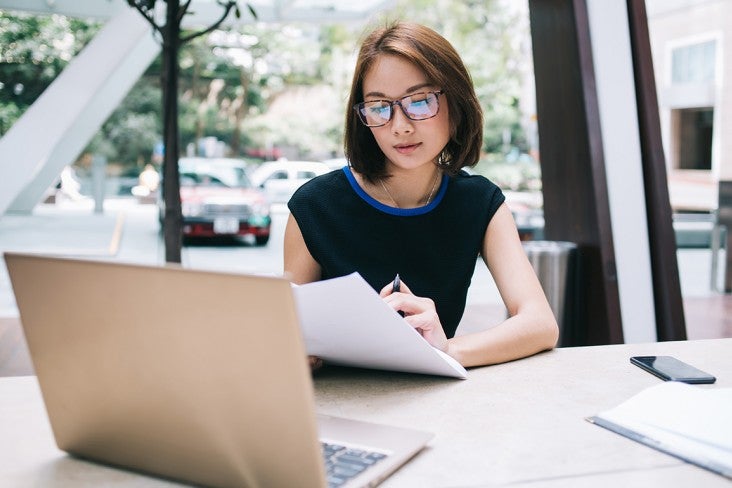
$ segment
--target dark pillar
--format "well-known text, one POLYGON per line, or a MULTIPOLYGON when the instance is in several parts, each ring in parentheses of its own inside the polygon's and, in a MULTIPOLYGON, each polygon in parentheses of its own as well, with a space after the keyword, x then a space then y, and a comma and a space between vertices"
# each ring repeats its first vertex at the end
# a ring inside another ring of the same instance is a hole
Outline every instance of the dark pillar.
POLYGON ((573 345, 623 343, 623 337, 603 149, 587 10, 585 0, 530 0, 529 4, 536 86, 538 123, 544 200, 545 232, 546 239, 575 242, 578 247, 578 295, 576 306, 577 325, 573 345))
POLYGON ((660 127, 659 112, 645 4, 645 0, 627 0, 627 4, 636 91, 645 193, 649 243, 652 273, 657 336, 659 341, 674 340, 687 340, 677 260, 675 240, 660 127))

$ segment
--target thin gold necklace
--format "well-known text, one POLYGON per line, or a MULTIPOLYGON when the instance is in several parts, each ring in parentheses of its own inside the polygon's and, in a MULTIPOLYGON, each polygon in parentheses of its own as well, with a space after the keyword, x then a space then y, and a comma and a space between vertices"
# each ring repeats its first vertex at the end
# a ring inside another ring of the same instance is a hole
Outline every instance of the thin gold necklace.
MULTIPOLYGON (((425 206, 430 204, 432 200, 437 184, 439 177, 440 172, 438 171, 435 176, 431 189, 425 198, 425 206)), ((387 194, 396 208, 401 208, 392 195, 385 184, 383 179, 379 179, 379 181, 386 194, 387 194)))
POLYGON ((431 202, 435 191, 437 186, 437 183, 439 179, 440 171, 438 171, 435 176, 432 187, 429 194, 428 195, 425 205, 429 205, 431 202))
POLYGON ((400 208, 396 201, 389 191, 384 183, 383 179, 379 179, 379 181, 382 187, 386 193, 389 197, 396 208, 400 208))

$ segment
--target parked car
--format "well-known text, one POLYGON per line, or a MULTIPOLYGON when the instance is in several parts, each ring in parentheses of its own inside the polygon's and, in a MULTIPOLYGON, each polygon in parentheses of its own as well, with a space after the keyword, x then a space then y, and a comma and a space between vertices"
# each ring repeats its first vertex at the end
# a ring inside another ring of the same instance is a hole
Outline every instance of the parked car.
POLYGON ((271 203, 283 203, 288 201, 297 188, 309 180, 332 170, 322 162, 278 160, 264 163, 254 170, 251 174, 252 183, 263 190, 271 203))
MULTIPOLYGON (((183 237, 246 236, 253 236, 256 245, 265 245, 269 241, 271 224, 270 206, 262 190, 254 186, 247 175, 246 163, 238 159, 218 158, 186 158, 179 159, 180 192, 183 220, 183 237)), ((161 220, 164 213, 164 203, 161 199, 160 211, 161 220)))

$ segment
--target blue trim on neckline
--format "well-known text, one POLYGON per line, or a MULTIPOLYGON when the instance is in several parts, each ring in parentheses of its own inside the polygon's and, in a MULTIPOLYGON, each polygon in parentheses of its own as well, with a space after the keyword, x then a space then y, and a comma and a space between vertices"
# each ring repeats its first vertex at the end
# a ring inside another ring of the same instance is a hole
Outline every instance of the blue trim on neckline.
POLYGON ((447 175, 443 174, 439 190, 431 202, 427 205, 421 207, 406 209, 402 209, 386 205, 373 198, 361 188, 351 170, 350 166, 344 166, 343 169, 349 183, 358 196, 371 206, 376 209, 385 213, 397 216, 414 216, 426 214, 435 208, 443 198, 447 189, 449 179, 447 175))

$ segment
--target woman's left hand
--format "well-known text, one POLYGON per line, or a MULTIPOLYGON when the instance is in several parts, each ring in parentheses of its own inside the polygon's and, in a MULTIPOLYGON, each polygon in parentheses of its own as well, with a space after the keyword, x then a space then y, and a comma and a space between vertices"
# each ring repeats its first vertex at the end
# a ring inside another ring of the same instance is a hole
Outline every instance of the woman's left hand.
POLYGON ((413 327, 434 347, 446 352, 448 347, 448 340, 443 329, 433 301, 428 298, 415 296, 406 284, 402 280, 399 292, 392 292, 392 283, 387 284, 380 292, 380 295, 393 309, 404 313, 405 320, 413 327))

